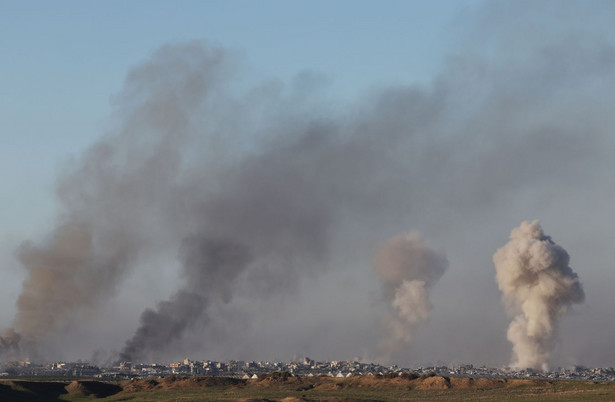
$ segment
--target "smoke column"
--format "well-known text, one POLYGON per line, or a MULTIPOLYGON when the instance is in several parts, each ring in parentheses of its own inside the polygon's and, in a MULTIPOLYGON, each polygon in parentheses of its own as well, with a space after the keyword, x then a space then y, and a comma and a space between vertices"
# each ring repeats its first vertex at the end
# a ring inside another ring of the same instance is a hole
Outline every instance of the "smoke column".
MULTIPOLYGON (((172 344, 196 323, 206 321, 211 304, 231 302, 239 280, 250 284, 245 293, 260 298, 291 291, 298 277, 324 271, 330 225, 336 224, 335 212, 342 204, 347 212, 362 208, 360 204, 348 205, 350 194, 370 204, 371 191, 362 181, 370 180, 372 153, 383 153, 369 144, 349 145, 338 138, 338 125, 312 118, 309 112, 279 110, 282 94, 258 88, 237 98, 228 87, 234 66, 233 58, 223 50, 197 41, 185 44, 162 47, 128 74, 123 91, 115 97, 120 125, 94 145, 58 180, 57 193, 62 205, 58 226, 40 244, 25 242, 19 250, 19 259, 28 273, 19 299, 13 328, 31 348, 68 326, 82 312, 90 310, 97 302, 112 296, 127 271, 139 263, 139 257, 163 250, 177 255, 184 284, 169 300, 159 302, 157 308, 144 310, 135 334, 127 342, 120 355, 124 359, 144 359, 172 344), (256 141, 254 131, 266 124, 268 134, 256 141), (363 158, 367 161, 359 169, 355 164, 363 158), (249 144, 244 151, 237 143, 249 144)), ((374 130, 359 134, 357 138, 380 134, 374 130)), ((2 339, 2 344, 13 345, 17 338, 2 339)))
MULTIPOLYGON (((180 168, 180 153, 189 131, 191 119, 210 91, 214 91, 222 73, 223 52, 218 49, 203 52, 196 42, 175 47, 165 46, 155 52, 150 63, 145 63, 129 72, 124 90, 115 99, 121 125, 94 144, 68 168, 58 181, 56 190, 61 206, 57 225, 41 243, 25 241, 16 253, 27 274, 17 305, 17 309, 11 333, 20 334, 19 338, 12 337, 12 344, 21 341, 23 353, 36 354, 38 344, 67 326, 81 313, 90 310, 96 302, 103 301, 115 292, 116 287, 143 250, 165 247, 175 234, 172 223, 178 219, 174 212, 176 206, 175 187, 180 168)), ((8 342, 3 336, 0 345, 8 342)))
POLYGON ((416 327, 422 322, 429 318, 432 308, 428 295, 428 290, 444 274, 449 264, 443 253, 431 249, 418 232, 393 237, 380 246, 374 254, 372 264, 384 287, 385 298, 393 308, 394 313, 385 318, 384 324, 388 332, 387 338, 382 341, 380 345, 384 350, 383 360, 388 360, 394 352, 398 351, 404 346, 411 344, 416 327))
POLYGON ((219 298, 229 302, 231 295, 230 286, 234 278, 245 269, 251 258, 246 248, 231 241, 209 238, 189 237, 184 242, 181 251, 186 282, 183 288, 177 291, 169 300, 160 302, 155 310, 149 308, 141 314, 140 326, 132 338, 128 340, 120 356, 120 360, 129 361, 134 359, 141 360, 148 357, 148 353, 155 351, 159 352, 181 336, 190 326, 205 317, 210 298, 219 298))
POLYGON ((518 368, 530 368, 546 370, 557 333, 557 322, 559 317, 567 312, 569 305, 584 302, 584 291, 576 273, 569 266, 569 255, 564 249, 552 241, 543 231, 539 221, 523 221, 520 226, 512 230, 509 242, 495 253, 493 258, 498 286, 502 293, 504 302, 514 318, 509 327, 506 338, 513 344, 513 355, 511 366, 518 368))

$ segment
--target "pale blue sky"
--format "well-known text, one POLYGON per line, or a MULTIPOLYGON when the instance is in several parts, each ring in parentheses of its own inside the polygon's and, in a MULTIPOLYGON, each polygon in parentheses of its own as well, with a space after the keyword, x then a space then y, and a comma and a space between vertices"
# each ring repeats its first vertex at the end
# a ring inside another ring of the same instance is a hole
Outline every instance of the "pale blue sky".
POLYGON ((3 189, 0 199, 0 224, 6 231, 27 236, 53 217, 53 182, 61 165, 68 157, 76 155, 104 131, 104 120, 110 113, 110 97, 120 90, 127 71, 161 45, 195 39, 204 39, 237 52, 251 70, 243 72, 250 76, 287 81, 302 70, 322 73, 342 100, 376 84, 428 82, 439 68, 459 30, 459 19, 477 2, 450 0, 436 2, 424 1, 178 1, 0 1, 0 92, 0 137, 3 145, 0 154, 3 189))

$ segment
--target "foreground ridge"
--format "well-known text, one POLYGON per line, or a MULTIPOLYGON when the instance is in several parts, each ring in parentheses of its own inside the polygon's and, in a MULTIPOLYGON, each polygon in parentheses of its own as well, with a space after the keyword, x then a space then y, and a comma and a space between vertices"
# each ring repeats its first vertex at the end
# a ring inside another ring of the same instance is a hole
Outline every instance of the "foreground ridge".
POLYGON ((43 379, 0 379, 0 401, 33 400, 91 400, 97 398, 116 401, 125 400, 146 400, 151 401, 188 400, 192 401, 207 400, 275 401, 326 401, 371 400, 387 401, 414 400, 430 401, 439 400, 529 400, 613 400, 615 396, 615 383, 605 382, 537 380, 531 379, 451 377, 430 374, 418 376, 409 374, 391 375, 354 376, 347 378, 334 378, 326 376, 310 377, 294 376, 287 372, 277 372, 269 374, 262 374, 254 379, 245 379, 215 376, 188 376, 172 375, 161 378, 134 378, 127 380, 75 380, 51 378, 43 379))

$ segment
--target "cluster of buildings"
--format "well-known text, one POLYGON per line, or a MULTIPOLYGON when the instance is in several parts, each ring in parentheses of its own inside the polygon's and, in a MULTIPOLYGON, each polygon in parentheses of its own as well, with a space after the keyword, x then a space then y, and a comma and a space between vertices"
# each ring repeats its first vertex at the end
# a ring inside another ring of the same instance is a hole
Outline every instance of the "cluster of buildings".
POLYGON ((573 368, 559 368, 548 371, 535 370, 530 368, 519 370, 514 370, 510 368, 490 368, 483 366, 477 368, 470 364, 468 365, 462 365, 450 369, 446 367, 436 367, 438 375, 473 377, 502 378, 524 378, 531 379, 564 380, 603 381, 611 382, 615 381, 615 370, 613 367, 603 368, 589 368, 582 366, 576 366, 573 368))
POLYGON ((56 362, 44 364, 36 364, 29 361, 10 361, 0 365, 0 377, 13 376, 49 376, 94 377, 102 374, 103 370, 96 366, 88 363, 76 362, 56 362))
POLYGON ((295 376, 325 376, 342 378, 359 375, 364 376, 409 376, 434 375, 460 377, 517 378, 564 380, 615 381, 615 369, 611 367, 607 368, 589 368, 577 366, 571 369, 559 368, 552 371, 543 371, 528 369, 520 370, 489 368, 484 366, 476 367, 470 364, 451 367, 443 366, 418 367, 413 369, 399 367, 395 365, 387 366, 356 361, 334 361, 320 362, 307 358, 296 361, 285 362, 251 361, 247 362, 232 360, 224 362, 208 360, 204 361, 186 359, 182 361, 168 364, 150 364, 123 362, 114 367, 101 367, 81 362, 56 362, 44 364, 36 364, 26 361, 18 361, 8 362, 0 366, 0 376, 53 376, 88 377, 116 379, 159 377, 174 375, 191 376, 196 375, 230 377, 248 379, 256 379, 260 375, 276 372, 285 372, 295 376))

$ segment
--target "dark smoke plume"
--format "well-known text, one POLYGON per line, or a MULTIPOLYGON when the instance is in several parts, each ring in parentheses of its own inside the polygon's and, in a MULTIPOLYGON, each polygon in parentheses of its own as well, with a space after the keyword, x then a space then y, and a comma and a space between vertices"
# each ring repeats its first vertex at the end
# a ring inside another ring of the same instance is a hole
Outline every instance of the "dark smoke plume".
MULTIPOLYGON (((333 211, 348 192, 345 145, 335 139, 336 126, 304 116, 278 116, 265 138, 255 142, 251 137, 253 124, 262 125, 263 117, 242 100, 234 100, 228 86, 233 62, 223 50, 195 43, 163 47, 148 61, 129 72, 123 92, 116 98, 121 126, 92 147, 59 182, 58 193, 63 205, 62 221, 42 246, 26 242, 20 250, 20 259, 29 272, 19 299, 15 328, 29 342, 35 344, 69 324, 77 312, 91 308, 95 302, 111 295, 124 274, 142 255, 160 250, 178 250, 186 285, 167 301, 161 302, 156 310, 147 310, 141 317, 141 326, 122 351, 122 358, 142 358, 181 336, 199 318, 205 319, 208 303, 231 301, 235 279, 246 272, 252 284, 250 292, 262 295, 291 288, 299 276, 324 269, 329 225, 334 221, 333 211), (246 142, 246 151, 237 151, 236 141, 246 142)), ((268 110, 267 99, 276 106, 280 95, 263 93, 263 114, 279 114, 277 109, 268 110)))
POLYGON ((498 285, 503 294, 503 299, 514 318, 509 327, 508 338, 513 344, 513 360, 510 364, 516 368, 548 369, 548 363, 557 333, 557 323, 560 316, 566 313, 571 304, 583 303, 585 295, 577 274, 569 267, 569 255, 563 248, 552 241, 550 237, 545 235, 538 221, 525 221, 511 232, 510 241, 493 255, 498 285))
POLYGON ((0 333, 0 352, 4 354, 12 352, 17 352, 19 348, 19 343, 22 337, 12 329, 6 329, 0 333))
POLYGON ((159 352, 169 345, 175 340, 180 339, 183 334, 190 326, 206 317, 209 299, 221 299, 228 302, 232 296, 231 287, 236 276, 244 270, 251 259, 247 249, 241 245, 223 239, 203 238, 192 236, 184 240, 180 252, 183 262, 185 286, 166 301, 160 302, 155 310, 148 309, 141 315, 140 325, 135 334, 126 344, 120 355, 120 360, 126 361, 139 360, 148 357, 148 353, 155 351, 159 352))

